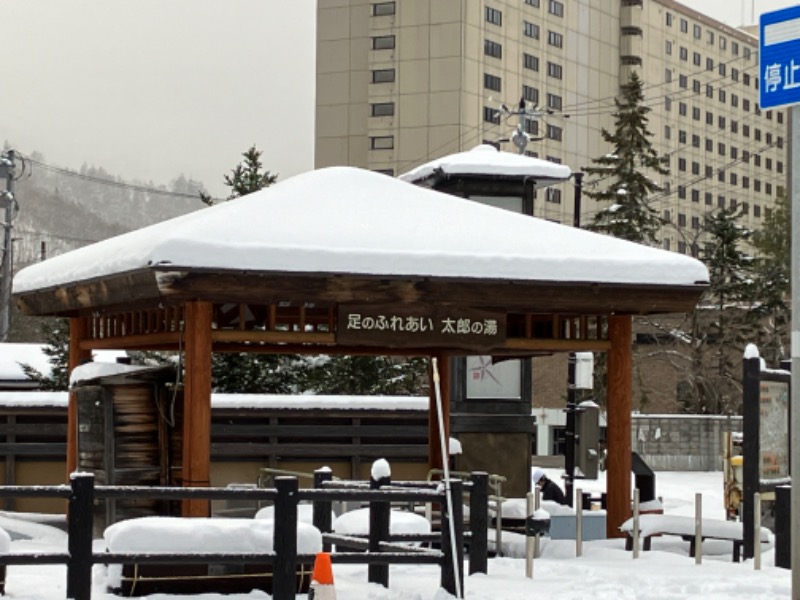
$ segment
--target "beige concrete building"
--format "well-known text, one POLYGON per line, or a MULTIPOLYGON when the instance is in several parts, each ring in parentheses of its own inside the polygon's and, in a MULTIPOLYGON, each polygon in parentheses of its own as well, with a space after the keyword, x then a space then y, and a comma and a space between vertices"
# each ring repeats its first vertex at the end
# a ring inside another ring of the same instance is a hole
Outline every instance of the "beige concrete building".
MULTIPOLYGON (((685 253, 697 252, 703 214, 717 207, 745 203, 749 226, 758 229, 785 180, 786 155, 784 113, 759 110, 757 39, 670 0, 398 0, 392 3, 363 0, 318 0, 316 136, 316 167, 349 164, 397 175, 433 158, 469 149, 484 140, 495 141, 511 137, 518 120, 515 112, 522 96, 526 101, 526 130, 534 137, 525 150, 531 154, 570 165, 576 171, 610 150, 600 135, 601 128, 613 129, 614 98, 633 69, 644 79, 654 147, 670 156, 671 175, 661 180, 665 191, 653 200, 675 226, 666 226, 661 234, 663 247, 685 253)), ((537 194, 533 214, 569 224, 573 218, 572 184, 563 184, 537 194)), ((589 222, 597 207, 584 199, 581 222, 589 222)), ((504 149, 515 151, 513 143, 501 142, 504 149)))

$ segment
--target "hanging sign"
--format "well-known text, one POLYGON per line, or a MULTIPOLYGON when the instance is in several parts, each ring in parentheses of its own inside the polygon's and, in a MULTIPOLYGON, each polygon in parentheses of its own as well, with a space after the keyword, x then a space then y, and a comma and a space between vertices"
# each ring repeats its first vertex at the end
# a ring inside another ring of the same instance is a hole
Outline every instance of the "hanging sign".
POLYGON ((506 338, 506 313, 463 307, 339 305, 336 338, 339 345, 356 345, 379 346, 390 348, 410 348, 441 347, 462 348, 472 350, 487 350, 502 347, 506 338))

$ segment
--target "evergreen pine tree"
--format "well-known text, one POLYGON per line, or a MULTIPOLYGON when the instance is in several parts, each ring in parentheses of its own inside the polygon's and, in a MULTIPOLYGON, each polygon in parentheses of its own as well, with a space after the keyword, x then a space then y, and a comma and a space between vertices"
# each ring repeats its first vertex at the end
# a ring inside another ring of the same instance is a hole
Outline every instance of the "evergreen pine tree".
POLYGON ((791 317, 790 295, 791 289, 790 271, 791 263, 791 212, 788 198, 784 193, 777 197, 773 209, 764 219, 762 229, 753 233, 752 242, 757 251, 755 275, 755 297, 759 300, 753 306, 749 314, 754 324, 754 336, 753 340, 759 348, 761 356, 771 365, 776 365, 788 356, 788 338, 790 333, 791 317))
POLYGON ((42 390, 51 391, 58 391, 67 390, 69 385, 68 375, 69 371, 69 324, 64 318, 54 320, 43 320, 42 325, 42 334, 46 343, 43 347, 43 352, 48 358, 51 368, 50 374, 44 374, 29 364, 21 363, 21 367, 26 376, 39 384, 42 390))
MULTIPOLYGON (((276 182, 278 176, 272 174, 268 171, 262 171, 263 165, 261 161, 262 152, 254 145, 242 154, 243 160, 228 174, 224 174, 224 184, 232 189, 227 200, 232 200, 259 190, 269 186, 276 182)), ((200 197, 203 202, 211 206, 214 202, 210 195, 200 191, 200 197)))
POLYGON ((740 359, 745 346, 752 338, 753 320, 748 316, 755 303, 755 262, 746 249, 752 233, 739 223, 743 213, 742 208, 727 208, 708 215, 703 226, 707 236, 701 258, 709 269, 710 285, 691 317, 692 324, 690 369, 680 395, 686 411, 693 413, 736 414, 741 400, 740 376, 741 372, 740 359))
POLYGON ((657 242, 656 236, 662 224, 660 214, 648 204, 652 195, 662 189, 650 176, 654 174, 665 175, 669 173, 664 157, 657 154, 650 140, 653 135, 647 128, 648 120, 647 115, 651 109, 644 105, 643 82, 634 71, 628 82, 622 86, 622 96, 615 99, 615 129, 612 133, 603 127, 601 131, 602 138, 611 146, 611 152, 593 160, 593 165, 584 169, 587 174, 598 177, 597 186, 603 184, 602 188, 586 190, 586 195, 603 205, 588 228, 624 239, 641 243, 657 242))
POLYGON ((401 359, 383 356, 348 356, 314 357, 308 360, 308 367, 302 371, 302 380, 298 383, 305 391, 317 394, 350 395, 416 395, 422 393, 427 371, 427 360, 422 358, 401 359))

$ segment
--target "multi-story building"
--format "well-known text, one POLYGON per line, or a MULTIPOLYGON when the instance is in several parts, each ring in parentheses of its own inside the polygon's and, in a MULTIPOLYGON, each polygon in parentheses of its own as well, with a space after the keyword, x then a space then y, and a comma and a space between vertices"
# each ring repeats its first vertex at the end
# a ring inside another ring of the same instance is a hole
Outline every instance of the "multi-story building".
MULTIPOLYGON (((508 139, 519 121, 514 114, 522 97, 530 114, 523 125, 533 139, 525 150, 534 156, 568 164, 576 171, 610 150, 599 131, 614 128, 614 100, 633 69, 643 78, 654 147, 669 156, 671 173, 659 181, 665 190, 652 200, 674 226, 665 226, 660 235, 664 248, 685 253, 698 253, 704 214, 720 206, 743 205, 748 226, 758 229, 785 182, 786 151, 784 113, 759 110, 757 39, 745 31, 731 28, 672 0, 396 0, 318 0, 317 38, 316 167, 348 164, 398 175, 430 159, 475 147, 480 142, 508 139)), ((533 210, 536 215, 566 223, 573 223, 573 193, 565 183, 538 194, 533 210)), ((581 221, 587 223, 598 207, 584 199, 581 221)), ((502 142, 505 150, 516 151, 511 142, 502 142)))

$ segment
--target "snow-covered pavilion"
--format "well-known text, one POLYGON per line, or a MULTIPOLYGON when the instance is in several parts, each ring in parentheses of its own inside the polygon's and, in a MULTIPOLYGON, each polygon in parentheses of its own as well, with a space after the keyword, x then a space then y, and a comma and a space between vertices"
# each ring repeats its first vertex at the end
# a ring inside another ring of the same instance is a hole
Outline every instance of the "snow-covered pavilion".
MULTIPOLYGON (((695 259, 463 200, 358 168, 336 167, 301 174, 254 194, 100 242, 26 268, 14 278, 14 292, 21 310, 27 315, 57 315, 71 318, 70 363, 74 368, 95 349, 183 349, 186 364, 182 478, 188 486, 209 484, 210 368, 212 352, 232 351, 433 355, 444 368, 449 356, 469 353, 522 356, 546 352, 607 351, 609 438, 628 440, 627 448, 609 446, 608 481, 616 490, 609 498, 609 529, 623 522, 630 510, 631 315, 691 310, 708 283, 708 270, 695 259)), ((75 468, 76 408, 71 400, 67 465, 75 468)), ((441 465, 435 416, 431 420, 430 465, 441 465)), ((208 503, 189 501, 186 514, 205 515, 208 503)), ((446 368, 441 389, 448 390, 446 368)))

